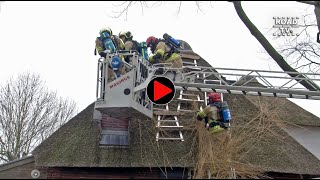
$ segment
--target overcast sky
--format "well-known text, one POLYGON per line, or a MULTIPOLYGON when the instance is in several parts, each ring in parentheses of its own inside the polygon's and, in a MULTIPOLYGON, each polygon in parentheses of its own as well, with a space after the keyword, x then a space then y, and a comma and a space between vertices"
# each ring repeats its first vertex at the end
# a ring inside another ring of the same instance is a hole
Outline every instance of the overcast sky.
MULTIPOLYGON (((247 29, 237 15, 232 3, 226 2, 205 2, 201 3, 202 12, 198 12, 194 2, 184 2, 178 15, 178 2, 166 2, 158 7, 151 7, 142 9, 138 3, 129 9, 127 21, 124 16, 116 19, 111 17, 117 14, 112 11, 118 11, 122 9, 116 6, 121 2, 67 2, 63 1, 57 2, 5 2, 1 4, 0 23, 0 84, 4 83, 10 77, 26 71, 39 73, 51 90, 56 90, 60 96, 72 98, 76 101, 80 111, 95 101, 97 66, 98 56, 94 56, 94 41, 102 27, 109 26, 115 34, 125 30, 130 30, 137 41, 145 41, 150 35, 161 37, 165 32, 179 39, 185 40, 192 46, 193 50, 209 62, 213 67, 263 69, 268 70, 281 70, 264 52, 262 47, 247 29)), ((263 33, 267 34, 267 38, 274 43, 271 29, 274 24, 273 17, 280 16, 286 16, 301 17, 307 10, 312 13, 313 7, 295 2, 243 2, 243 7, 249 17, 263 33)), ((292 100, 299 105, 316 115, 320 117, 320 101, 310 100, 292 100)))

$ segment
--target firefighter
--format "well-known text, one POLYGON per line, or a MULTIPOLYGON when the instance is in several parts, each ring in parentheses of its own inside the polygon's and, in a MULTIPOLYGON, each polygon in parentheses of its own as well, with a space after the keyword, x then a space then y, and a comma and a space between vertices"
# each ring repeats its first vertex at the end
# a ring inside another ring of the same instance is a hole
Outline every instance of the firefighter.
MULTIPOLYGON (((95 42, 96 46, 95 55, 97 51, 98 53, 101 57, 107 58, 106 57, 106 50, 109 50, 110 53, 115 53, 117 49, 118 50, 119 50, 123 49, 124 45, 121 39, 118 37, 112 34, 112 32, 111 28, 107 27, 103 28, 102 28, 99 33, 100 35, 101 36, 97 37, 95 42)), ((115 71, 112 69, 116 69, 110 66, 110 64, 108 64, 108 82, 109 82, 117 78, 115 71)), ((125 74, 126 72, 123 63, 117 63, 121 65, 121 67, 120 67, 115 68, 121 73, 119 74, 125 74)), ((123 62, 124 60, 124 58, 120 56, 120 58, 123 62)))
POLYGON ((119 33, 119 38, 123 41, 124 45, 124 50, 137 50, 138 52, 138 47, 139 45, 137 41, 133 40, 133 34, 129 31, 123 31, 119 33))
POLYGON ((153 37, 155 36, 149 36, 146 41, 147 47, 150 47, 153 55, 149 57, 149 62, 153 64, 158 63, 172 63, 172 68, 181 68, 183 65, 182 59, 180 55, 177 53, 173 47, 171 49, 163 40, 153 37))
POLYGON ((221 93, 210 93, 208 94, 209 100, 209 105, 201 111, 197 113, 197 120, 200 121, 205 120, 206 127, 210 130, 211 133, 217 133, 226 130, 230 129, 229 128, 225 123, 225 122, 229 122, 231 118, 229 108, 224 108, 224 109, 226 113, 226 116, 224 117, 222 109, 221 93))
MULTIPOLYGON (((135 51, 139 52, 139 43, 137 41, 133 40, 133 36, 131 32, 129 31, 123 31, 119 33, 119 38, 124 42, 124 46, 123 50, 129 51, 130 50, 137 50, 135 51)), ((126 58, 125 56, 125 61, 128 63, 132 64, 132 57, 127 56, 126 58)))
POLYGON ((107 49, 111 51, 111 53, 113 53, 117 50, 121 50, 124 48, 124 44, 122 40, 117 36, 112 34, 112 32, 111 28, 107 27, 103 28, 99 31, 100 37, 97 37, 96 40, 96 50, 101 57, 105 57, 106 53, 103 51, 107 49))
MULTIPOLYGON (((119 37, 121 38, 124 43, 124 50, 136 50, 141 55, 143 59, 148 60, 148 56, 146 43, 144 42, 139 43, 138 41, 134 40, 133 41, 133 36, 131 32, 129 31, 123 31, 119 33, 119 37)), ((131 58, 130 60, 127 56, 125 59, 126 62, 131 62, 131 58)))

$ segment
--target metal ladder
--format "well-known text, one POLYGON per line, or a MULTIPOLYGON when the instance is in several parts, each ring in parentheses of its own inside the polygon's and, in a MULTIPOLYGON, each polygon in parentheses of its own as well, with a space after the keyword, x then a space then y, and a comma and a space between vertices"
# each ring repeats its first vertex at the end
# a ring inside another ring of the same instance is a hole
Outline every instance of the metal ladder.
POLYGON ((163 111, 161 111, 165 113, 161 114, 157 114, 157 124, 156 126, 157 130, 156 137, 156 141, 163 140, 177 140, 184 141, 183 135, 182 134, 182 130, 183 126, 180 126, 177 113, 176 114, 173 112, 170 113, 168 104, 166 104, 166 109, 163 111), (165 133, 169 133, 171 132, 174 131, 179 134, 179 137, 160 137, 160 134, 165 133), (168 118, 169 116, 169 120, 168 118), (173 120, 172 118, 173 116, 173 120))
MULTIPOLYGON (((184 93, 184 90, 180 90, 180 94, 178 99, 177 97, 178 102, 179 100, 177 110, 179 112, 194 112, 194 110, 187 109, 183 109, 181 108, 183 103, 196 102, 201 103, 205 103, 205 100, 201 100, 200 98, 200 94, 188 94, 184 93), (195 97, 197 98, 195 99, 185 98, 182 96, 195 97)), ((203 109, 201 105, 200 108, 201 111, 203 109)))
POLYGON ((215 92, 233 94, 260 96, 275 97, 286 98, 309 99, 320 100, 320 87, 316 84, 320 84, 320 74, 310 73, 286 72, 277 71, 255 70, 245 69, 223 68, 209 67, 197 66, 197 70, 194 70, 194 63, 187 63, 191 65, 182 67, 184 68, 192 70, 182 74, 185 80, 179 81, 174 81, 176 90, 200 91, 205 92, 215 92), (200 79, 207 79, 210 77, 221 80, 221 84, 205 84, 201 82, 188 82, 189 79, 199 78, 200 75, 204 76, 200 79), (309 90, 303 87, 299 82, 303 82, 313 88, 315 90, 309 90), (289 76, 288 74, 295 75, 296 77, 289 76))
MULTIPOLYGON (((158 114, 157 117, 157 124, 156 128, 158 129, 156 135, 156 141, 163 140, 177 140, 184 141, 184 140, 182 132, 183 126, 180 126, 179 121, 178 115, 171 114, 169 113, 171 115, 162 115, 158 114), (179 133, 179 137, 160 137, 161 130, 164 133, 170 131, 175 131, 179 133), (171 123, 171 125, 166 125, 169 123, 171 123), (172 124, 173 122, 174 124, 173 126, 172 124), (166 118, 170 117, 169 118, 169 119, 166 118)), ((199 94, 187 94, 182 90, 180 90, 180 92, 179 97, 174 100, 178 101, 178 105, 176 111, 177 112, 194 112, 193 110, 187 109, 181 109, 181 107, 182 103, 186 103, 195 101, 205 103, 205 100, 201 100, 199 94), (196 99, 185 98, 182 96, 189 96, 196 97, 196 99)), ((154 108, 154 110, 161 110, 164 112, 170 112, 168 103, 167 105, 166 103, 165 108, 154 108)), ((194 60, 194 63, 188 63, 194 65, 196 68, 197 64, 196 60, 194 60)), ((200 110, 202 110, 202 106, 200 106, 200 110)), ((199 76, 200 75, 196 76, 199 77, 199 76)))
MULTIPOLYGON (((178 99, 178 100, 188 102, 192 102, 194 101, 204 103, 204 107, 206 107, 208 105, 207 102, 207 92, 204 92, 204 98, 202 101, 200 98, 200 94, 185 94, 184 92, 185 90, 183 89, 181 90, 180 91, 180 95, 178 99), (191 99, 183 98, 183 96, 192 96, 198 98, 195 100, 191 99)), ((222 83, 221 78, 218 78, 218 80, 214 80, 206 79, 206 73, 202 72, 204 73, 200 73, 196 74, 196 78, 198 79, 202 79, 202 84, 209 84, 206 82, 218 82, 219 85, 223 84, 222 83), (202 75, 202 78, 200 78, 200 75, 202 75)), ((193 60, 193 63, 183 62, 188 65, 194 66, 195 67, 190 67, 188 68, 194 69, 200 71, 201 71, 201 68, 198 68, 198 65, 196 60, 193 60)), ((192 112, 194 111, 190 110, 181 109, 181 102, 179 102, 178 107, 178 111, 181 111, 192 112)), ((203 107, 201 106, 199 106, 199 110, 202 111, 203 109, 203 107)))

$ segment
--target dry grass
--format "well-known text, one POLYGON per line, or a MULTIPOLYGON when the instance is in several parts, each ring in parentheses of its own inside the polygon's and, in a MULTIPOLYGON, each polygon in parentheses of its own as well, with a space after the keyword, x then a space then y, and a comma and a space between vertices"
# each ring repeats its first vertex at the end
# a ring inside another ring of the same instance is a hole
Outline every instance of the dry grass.
MULTIPOLYGON (((188 113, 179 118, 181 120, 186 119, 190 122, 186 124, 180 122, 180 124, 184 125, 184 129, 192 133, 191 148, 189 154, 195 154, 195 165, 193 169, 193 178, 197 179, 202 178, 255 178, 268 178, 264 174, 263 170, 244 161, 244 157, 261 141, 268 141, 266 136, 275 138, 284 139, 284 137, 279 134, 276 129, 285 127, 287 125, 278 117, 279 109, 283 104, 267 103, 265 101, 261 101, 259 97, 255 102, 257 109, 255 112, 248 112, 248 111, 238 114, 233 114, 232 128, 228 131, 212 134, 204 127, 204 123, 196 120, 196 113, 188 113), (243 120, 245 116, 253 117, 245 122, 243 120)), ((151 142, 156 149, 160 148, 161 155, 157 156, 166 157, 166 153, 159 144, 160 143, 151 142)), ((199 103, 193 102, 188 105, 188 108, 199 112, 199 103)), ((170 160, 166 158, 162 161, 170 167, 170 160)))
MULTIPOLYGON (((212 134, 204 128, 204 122, 197 122, 194 124, 189 126, 190 129, 194 129, 194 137, 198 141, 196 149, 197 149, 197 160, 194 169, 194 178, 235 178, 234 175, 238 178, 257 178, 262 177, 266 178, 263 173, 263 170, 258 167, 243 163, 242 159, 251 149, 257 143, 267 135, 271 134, 276 138, 284 138, 275 131, 275 127, 284 127, 285 125, 278 116, 278 108, 271 104, 264 103, 261 101, 257 101, 258 112, 254 112, 255 116, 249 121, 245 123, 240 123, 229 131, 219 132, 221 133, 212 134)), ((194 110, 198 109, 197 103, 193 103, 194 110)))

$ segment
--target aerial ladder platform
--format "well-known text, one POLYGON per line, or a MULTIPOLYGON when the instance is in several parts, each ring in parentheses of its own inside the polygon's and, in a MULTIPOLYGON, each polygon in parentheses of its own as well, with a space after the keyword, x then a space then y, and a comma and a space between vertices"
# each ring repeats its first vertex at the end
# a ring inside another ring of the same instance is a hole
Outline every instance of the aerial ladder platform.
POLYGON ((192 54, 183 56, 187 59, 182 68, 171 68, 170 64, 162 63, 152 65, 141 57, 136 51, 118 51, 115 53, 108 53, 106 57, 98 59, 97 80, 97 85, 95 109, 112 116, 117 117, 125 114, 129 114, 133 115, 137 113, 144 115, 148 118, 156 119, 156 126, 159 130, 156 135, 156 140, 184 140, 181 132, 183 128, 179 123, 179 117, 182 112, 191 112, 194 110, 186 109, 181 109, 183 102, 195 102, 202 103, 199 107, 200 110, 207 105, 207 98, 206 94, 209 92, 216 92, 224 94, 235 94, 272 97, 320 100, 320 90, 318 86, 320 83, 320 74, 261 70, 208 67, 198 65, 197 61, 192 54), (178 109, 169 109, 169 105, 154 105, 148 98, 146 94, 146 89, 151 79, 157 76, 164 76, 170 79, 174 83, 177 95, 174 100, 178 101, 178 109), (133 61, 129 64, 125 63, 126 73, 115 79, 109 79, 111 59, 118 55, 125 56, 130 56, 133 61), (177 137, 160 137, 161 131, 177 131, 177 137), (303 87, 300 83, 303 81, 311 86, 315 89, 311 91, 303 87), (186 93, 191 91, 204 93, 205 97, 202 100, 199 95, 186 93), (174 123, 168 126, 164 123, 174 123))
POLYGON ((118 51, 115 53, 107 53, 106 58, 99 58, 98 62, 97 73, 97 81, 95 109, 101 112, 109 115, 116 118, 125 115, 131 116, 137 113, 143 114, 149 118, 153 118, 153 105, 151 101, 146 98, 146 88, 153 75, 152 69, 148 68, 149 64, 147 61, 141 59, 141 58, 137 52, 127 51, 118 51), (132 59, 132 64, 125 63, 124 65, 127 72, 119 77, 115 74, 114 75, 115 79, 111 79, 110 74, 116 72, 111 70, 112 59, 121 56, 130 56, 132 59))

